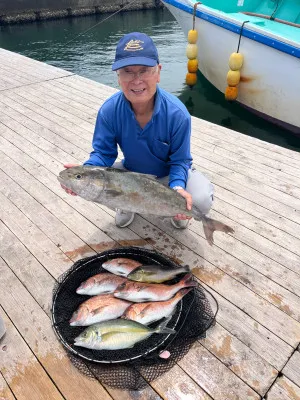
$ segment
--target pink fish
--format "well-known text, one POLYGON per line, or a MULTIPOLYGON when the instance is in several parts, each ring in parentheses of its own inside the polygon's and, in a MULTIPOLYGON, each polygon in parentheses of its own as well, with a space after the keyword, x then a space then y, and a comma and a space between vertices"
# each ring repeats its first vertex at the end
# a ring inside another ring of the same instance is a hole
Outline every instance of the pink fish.
POLYGON ((114 293, 115 297, 128 300, 128 301, 137 302, 162 301, 167 300, 174 296, 179 290, 188 287, 194 287, 198 284, 192 280, 192 274, 186 274, 177 284, 171 285, 160 284, 150 283, 144 283, 140 282, 130 281, 125 282, 118 286, 114 293))
POLYGON ((165 318, 171 315, 175 309, 178 303, 186 294, 192 290, 192 288, 186 288, 178 291, 175 296, 168 300, 164 301, 153 302, 139 303, 132 304, 125 312, 121 318, 133 320, 142 324, 147 325, 160 319, 165 318))
POLYGON ((103 295, 95 296, 83 302, 79 307, 73 314, 69 324, 72 326, 86 326, 94 324, 98 322, 110 320, 120 317, 131 304, 130 302, 122 300, 116 298, 111 294, 103 295))
POLYGON ((136 268, 142 265, 140 262, 127 258, 114 258, 116 259, 112 259, 108 260, 102 264, 102 267, 112 273, 116 275, 121 275, 119 276, 127 277, 128 274, 136 268))
POLYGON ((76 293, 83 295, 98 295, 103 293, 107 294, 108 293, 113 293, 114 291, 119 285, 127 280, 126 278, 123 278, 110 273, 101 273, 93 276, 81 283, 81 285, 77 288, 76 293))

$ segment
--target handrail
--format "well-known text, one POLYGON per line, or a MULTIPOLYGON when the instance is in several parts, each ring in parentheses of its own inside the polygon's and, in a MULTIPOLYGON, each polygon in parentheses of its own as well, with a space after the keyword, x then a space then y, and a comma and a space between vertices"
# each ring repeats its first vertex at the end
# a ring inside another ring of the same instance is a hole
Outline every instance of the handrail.
POLYGON ((269 16, 264 14, 260 14, 251 12, 239 12, 250 16, 254 16, 262 18, 276 21, 277 22, 288 25, 300 28, 300 24, 293 23, 289 21, 276 18, 272 18, 269 16))

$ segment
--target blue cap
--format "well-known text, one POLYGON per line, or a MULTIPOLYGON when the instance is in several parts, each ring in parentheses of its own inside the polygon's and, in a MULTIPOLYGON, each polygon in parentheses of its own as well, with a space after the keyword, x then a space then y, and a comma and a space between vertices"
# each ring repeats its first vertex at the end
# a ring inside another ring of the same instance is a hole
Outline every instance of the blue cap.
POLYGON ((133 32, 123 36, 119 41, 116 48, 115 60, 112 66, 112 70, 114 71, 127 66, 136 65, 140 65, 147 66, 151 67, 157 65, 159 61, 157 49, 153 41, 150 37, 143 33, 137 32, 133 32))

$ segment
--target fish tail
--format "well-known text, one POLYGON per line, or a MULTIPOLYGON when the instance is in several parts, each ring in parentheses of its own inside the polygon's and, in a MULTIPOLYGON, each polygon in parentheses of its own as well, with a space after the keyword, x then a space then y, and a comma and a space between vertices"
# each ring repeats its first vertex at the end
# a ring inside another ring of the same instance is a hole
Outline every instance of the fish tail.
POLYGON ((189 265, 185 265, 181 268, 183 268, 184 272, 190 272, 190 266, 189 265))
POLYGON ((176 331, 170 328, 167 328, 167 324, 168 324, 172 317, 172 315, 171 315, 163 321, 155 330, 156 333, 164 333, 175 334, 176 332, 176 331))
POLYGON ((193 279, 193 276, 190 272, 190 274, 186 274, 178 283, 178 285, 182 288, 190 287, 194 287, 198 285, 197 284, 193 279))
POLYGON ((213 245, 214 241, 213 236, 214 231, 221 231, 227 233, 234 233, 234 230, 229 226, 221 222, 207 217, 203 217, 202 219, 204 232, 206 238, 210 245, 213 245))

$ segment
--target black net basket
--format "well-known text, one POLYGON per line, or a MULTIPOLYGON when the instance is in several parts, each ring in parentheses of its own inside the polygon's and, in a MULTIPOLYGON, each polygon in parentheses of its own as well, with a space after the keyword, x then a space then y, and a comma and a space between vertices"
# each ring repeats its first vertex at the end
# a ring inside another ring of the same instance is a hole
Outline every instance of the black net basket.
MULTIPOLYGON (((153 334, 147 339, 135 344, 133 348, 118 350, 95 350, 74 346, 74 339, 87 327, 71 326, 69 322, 73 313, 83 301, 87 300, 87 296, 77 294, 76 290, 81 283, 92 276, 106 271, 101 264, 110 259, 119 257, 133 259, 145 265, 150 264, 157 264, 164 268, 176 268, 180 266, 164 255, 155 251, 137 247, 122 247, 117 249, 112 249, 78 261, 58 279, 53 292, 52 317, 52 326, 58 338, 65 348, 74 365, 83 373, 98 380, 102 383, 115 388, 136 390, 142 388, 150 382, 173 367, 189 350, 192 344, 197 340, 205 337, 206 331, 214 324, 218 306, 217 302, 213 296, 198 283, 177 305, 175 310, 168 322, 167 327, 175 330, 176 334, 153 334), (161 358, 162 351, 167 351, 171 354, 168 359, 161 358)), ((166 284, 173 284, 178 282, 182 276, 178 276, 166 284)), ((154 329, 161 321, 148 325, 154 329)))

